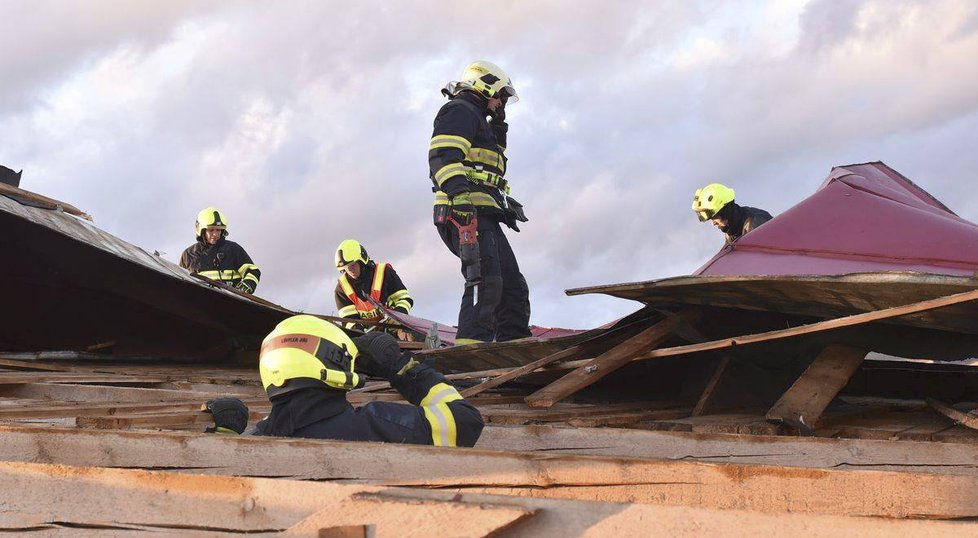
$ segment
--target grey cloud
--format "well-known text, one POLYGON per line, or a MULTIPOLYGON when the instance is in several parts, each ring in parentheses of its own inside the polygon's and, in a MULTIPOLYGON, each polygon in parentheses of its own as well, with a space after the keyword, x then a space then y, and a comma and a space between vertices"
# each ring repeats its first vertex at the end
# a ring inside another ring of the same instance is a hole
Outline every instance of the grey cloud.
MULTIPOLYGON (((510 178, 531 219, 522 233, 509 235, 530 284, 536 324, 590 327, 637 308, 633 303, 601 297, 563 297, 564 288, 672 276, 694 271, 722 246, 722 236, 690 215, 691 191, 709 181, 724 181, 737 189, 739 202, 780 212, 813 192, 832 165, 883 158, 969 218, 978 218, 971 189, 978 172, 970 145, 978 131, 978 77, 963 69, 978 51, 973 31, 965 31, 978 9, 966 2, 816 2, 799 12, 798 33, 779 55, 765 50, 771 28, 714 18, 725 2, 616 2, 613 6, 549 1, 503 3, 482 14, 477 3, 304 2, 137 5, 139 9, 99 24, 49 4, 18 14, 25 26, 50 25, 29 49, 47 61, 26 65, 0 51, 0 66, 22 73, 26 83, 14 93, 0 93, 0 133, 18 132, 0 144, 0 163, 25 168, 25 186, 71 201, 95 215, 100 226, 150 250, 164 250, 173 261, 191 241, 194 215, 205 205, 218 205, 228 214, 233 235, 265 270, 259 294, 288 307, 326 313, 333 310, 333 248, 349 236, 363 241, 375 257, 393 262, 417 298, 417 314, 454 323, 462 284, 456 263, 431 227, 426 151, 433 115, 442 102, 437 90, 473 58, 491 59, 510 71, 523 98, 510 109, 510 178), (675 59, 704 35, 719 42, 718 57, 680 65, 675 59), (83 91, 81 110, 63 104, 72 91, 83 91), (90 21, 67 33, 65 16, 90 21)), ((115 6, 91 3, 92 14, 115 6)))

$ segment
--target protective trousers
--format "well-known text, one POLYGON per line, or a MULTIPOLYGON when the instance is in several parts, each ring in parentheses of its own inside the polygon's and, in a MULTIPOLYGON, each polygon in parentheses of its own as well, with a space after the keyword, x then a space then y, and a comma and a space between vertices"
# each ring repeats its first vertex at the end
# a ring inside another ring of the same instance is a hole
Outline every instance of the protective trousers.
MULTIPOLYGON (((466 287, 462 297, 458 323, 457 337, 482 341, 505 341, 531 336, 528 326, 530 314, 529 291, 525 278, 521 273, 514 253, 498 222, 490 218, 479 216, 478 231, 482 280, 478 286, 466 287)), ((437 226, 440 236, 453 254, 459 256, 459 236, 457 228, 451 223, 437 226)))

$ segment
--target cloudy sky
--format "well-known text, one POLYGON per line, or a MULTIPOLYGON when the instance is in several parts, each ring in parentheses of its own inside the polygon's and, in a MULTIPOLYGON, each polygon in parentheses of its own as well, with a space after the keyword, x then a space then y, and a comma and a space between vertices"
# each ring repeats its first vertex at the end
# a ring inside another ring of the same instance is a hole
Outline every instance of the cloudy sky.
POLYGON ((25 172, 22 187, 70 202, 94 215, 99 227, 174 261, 193 240, 194 215, 209 204, 224 210, 232 233, 264 270, 259 295, 291 308, 322 313, 334 312, 332 258, 336 245, 345 238, 361 239, 375 258, 393 262, 414 295, 417 315, 454 323, 462 284, 457 262, 443 246, 432 225, 426 152, 441 87, 473 59, 491 59, 509 72, 522 98, 509 109, 509 180, 532 220, 510 239, 530 285, 534 324, 590 328, 636 308, 628 302, 604 297, 565 297, 566 288, 689 274, 723 245, 720 234, 694 217, 688 207, 695 188, 717 180, 736 188, 739 202, 779 213, 813 192, 834 165, 882 159, 970 220, 978 221, 978 7, 973 0, 662 1, 283 1, 269 2, 0 0, 0 163, 25 172))

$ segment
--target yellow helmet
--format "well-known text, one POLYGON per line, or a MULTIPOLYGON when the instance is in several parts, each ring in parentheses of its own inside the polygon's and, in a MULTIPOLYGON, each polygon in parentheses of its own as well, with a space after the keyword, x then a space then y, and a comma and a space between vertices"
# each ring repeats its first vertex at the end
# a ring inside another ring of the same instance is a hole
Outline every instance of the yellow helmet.
POLYGON ((472 63, 465 67, 459 81, 450 82, 446 88, 447 94, 454 95, 464 89, 473 90, 487 97, 507 97, 510 103, 518 102, 519 98, 509 76, 498 66, 490 62, 480 60, 472 63))
POLYGON ((259 358, 260 377, 264 388, 270 398, 302 388, 312 387, 321 388, 327 387, 344 390, 362 387, 364 382, 355 371, 355 362, 359 352, 353 341, 336 325, 316 317, 308 315, 295 315, 279 323, 263 341, 259 358))
POLYGON ((722 208, 735 199, 735 190, 718 183, 712 183, 701 189, 697 189, 694 195, 692 206, 692 210, 697 213, 700 223, 712 219, 722 208))
POLYGON ((195 225, 195 231, 198 238, 200 238, 206 229, 219 229, 225 231, 222 235, 226 237, 228 235, 227 226, 227 221, 222 212, 214 207, 207 207, 198 213, 195 225))
POLYGON ((354 262, 359 261, 366 265, 369 261, 369 257, 366 250, 358 241, 351 239, 346 239, 339 245, 335 254, 335 264, 337 269, 342 271, 347 266, 354 262))

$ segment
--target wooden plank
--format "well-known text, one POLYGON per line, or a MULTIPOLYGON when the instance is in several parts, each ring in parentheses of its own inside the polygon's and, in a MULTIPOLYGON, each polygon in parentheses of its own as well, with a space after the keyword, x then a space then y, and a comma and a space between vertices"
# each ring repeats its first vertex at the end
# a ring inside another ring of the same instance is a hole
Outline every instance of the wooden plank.
POLYGON ((61 372, 69 372, 73 370, 73 368, 49 365, 41 363, 5 358, 0 357, 0 367, 19 370, 38 371, 61 372))
POLYGON ((722 356, 697 402, 691 413, 692 416, 700 416, 705 414, 710 399, 724 374, 729 366, 730 360, 727 355, 722 356))
MULTIPOLYGON (((267 439, 220 435, 106 431, 52 428, 39 429, 44 434, 27 435, 23 428, 0 427, 3 440, 0 449, 8 460, 13 454, 36 461, 67 460, 60 463, 99 461, 116 467, 191 468, 200 472, 331 480, 358 480, 378 486, 402 486, 444 488, 473 493, 504 492, 508 495, 643 504, 678 504, 716 509, 739 509, 765 511, 792 511, 886 517, 978 518, 978 476, 906 472, 817 469, 773 466, 570 456, 557 453, 523 454, 390 444, 296 439, 267 439)), ((14 510, 27 506, 42 506, 62 495, 40 486, 36 475, 27 481, 32 464, 0 463, 0 468, 14 468, 18 471, 0 475, 5 487, 0 492, 5 509, 14 510)), ((127 484, 127 491, 160 494, 178 486, 176 477, 154 477, 138 483, 118 478, 114 482, 127 484)), ((50 482, 73 489, 72 502, 93 496, 115 507, 111 501, 73 481, 69 469, 57 467, 50 482)), ((192 486, 208 498, 207 509, 212 511, 222 481, 203 475, 192 486)), ((299 506, 309 499, 291 484, 279 500, 299 506)), ((240 486, 244 479, 237 479, 239 485, 227 490, 248 491, 259 501, 271 493, 240 486)), ((90 485, 101 471, 87 469, 82 474, 90 485)))
POLYGON ((866 350, 845 346, 834 345, 826 347, 806 370, 769 410, 765 416, 768 420, 798 428, 805 433, 812 434, 824 411, 853 375, 867 354, 866 350))
POLYGON ((589 428, 609 426, 619 426, 632 425, 639 422, 655 420, 664 420, 684 418, 690 416, 691 408, 686 408, 661 409, 626 411, 616 413, 600 414, 592 416, 576 417, 567 421, 568 425, 574 427, 589 428))
MULTIPOLYGON (((533 422, 560 422, 578 418, 600 415, 605 415, 623 412, 638 411, 642 412, 657 411, 676 408, 680 405, 675 402, 627 402, 629 403, 598 405, 559 405, 549 408, 528 408, 520 406, 516 406, 499 409, 491 407, 479 407, 485 421, 495 424, 527 424, 533 422)), ((688 414, 688 410, 682 412, 688 414)))
POLYGON ((54 383, 78 383, 148 385, 166 383, 167 379, 156 376, 131 376, 117 375, 51 372, 39 373, 0 373, 0 385, 9 384, 25 384, 45 382, 54 383))
POLYGON ((364 527, 375 531, 377 537, 440 538, 463 536, 530 536, 541 537, 588 536, 729 536, 736 538, 767 535, 834 537, 849 536, 879 537, 904 535, 957 538, 973 534, 974 525, 960 521, 902 520, 860 517, 781 510, 764 513, 697 506, 698 497, 683 506, 636 504, 628 505, 526 497, 503 497, 457 492, 260 478, 200 476, 185 473, 0 463, 0 503, 4 505, 0 526, 5 530, 53 530, 52 534, 134 536, 134 531, 172 536, 229 536, 278 534, 316 514, 333 516, 326 521, 319 519, 314 529, 299 528, 290 535, 317 536, 321 528, 364 527), (494 533, 484 533, 487 517, 476 510, 511 510, 519 526, 504 526, 494 533))
POLYGON ((937 309, 957 304, 978 300, 978 289, 965 292, 890 308, 828 320, 786 329, 771 331, 702 343, 654 350, 635 358, 634 360, 643 360, 715 350, 770 341, 816 333, 834 329, 864 324, 937 309))
POLYGON ((508 502, 491 502, 469 503, 452 500, 435 500, 401 494, 397 495, 380 492, 355 494, 350 502, 345 503, 341 514, 332 506, 315 513, 288 529, 282 536, 317 536, 321 538, 366 538, 375 536, 434 537, 451 535, 480 537, 497 536, 505 529, 536 514, 538 510, 518 506, 508 502), (349 525, 349 522, 366 521, 370 522, 368 534, 366 525, 349 525))
POLYGON ((88 221, 93 222, 92 217, 70 204, 63 202, 29 191, 0 182, 0 194, 10 195, 23 198, 35 203, 46 206, 47 209, 53 209, 60 208, 66 213, 80 217, 88 221))
MULTIPOLYGON (((521 452, 634 459, 679 460, 694 462, 761 464, 768 466, 847 469, 905 470, 935 474, 954 474, 978 476, 978 442, 919 442, 743 435, 614 429, 565 428, 546 426, 489 426, 485 428, 474 452, 497 451, 511 455, 521 452)), ((147 467, 204 467, 221 474, 254 474, 258 476, 308 476, 303 465, 319 465, 329 460, 324 451, 334 444, 308 444, 303 440, 232 437, 245 443, 241 446, 212 441, 210 436, 173 433, 117 432, 16 425, 0 427, 0 460, 49 462, 81 465, 147 467), (267 458, 281 458, 280 463, 252 462, 254 451, 266 454, 267 458)), ((427 462, 437 468, 437 454, 429 454, 426 447, 406 447, 413 450, 389 455, 427 462)), ((356 465, 358 460, 347 459, 345 443, 324 441, 337 444, 337 464, 356 465)), ((417 470, 411 465, 404 476, 425 470, 423 465, 417 470)), ((457 469, 464 469, 469 460, 463 460, 457 469)), ((354 448, 373 447, 367 444, 354 444, 354 448)), ((311 478, 323 478, 321 474, 312 473, 311 478)))
MULTIPOLYGON (((138 387, 123 387, 107 385, 84 385, 59 383, 0 384, 0 397, 56 400, 62 402, 146 402, 185 401, 196 397, 203 401, 219 396, 217 394, 200 393, 181 390, 174 390, 138 387)), ((241 391, 249 387, 235 386, 227 386, 220 392, 220 396, 235 396, 243 398, 251 398, 264 395, 264 391, 258 395, 250 391, 241 391)))
POLYGON ((667 317, 633 337, 619 344, 571 372, 527 397, 525 402, 532 407, 548 407, 574 393, 594 383, 627 364, 644 351, 660 344, 672 336, 674 330, 683 323, 695 319, 698 315, 698 311, 687 309, 672 317, 667 317))
MULTIPOLYGON (((197 411, 203 402, 199 400, 188 401, 173 401, 154 403, 109 402, 101 403, 85 403, 71 404, 65 403, 55 404, 45 403, 35 406, 20 406, 12 408, 0 407, 0 420, 31 419, 104 415, 127 413, 177 411, 197 411)), ((267 400, 244 400, 247 405, 267 405, 267 400)))
POLYGON ((938 412, 956 423, 971 429, 978 430, 978 418, 971 414, 960 411, 952 407, 929 397, 926 401, 929 406, 938 412))
POLYGON ((461 391, 462 397, 468 397, 479 393, 530 373, 544 366, 563 360, 594 352, 595 348, 612 338, 624 335, 628 336, 647 325, 646 320, 640 320, 608 331, 564 350, 544 356, 523 366, 511 369, 506 372, 485 381, 477 385, 461 391))

